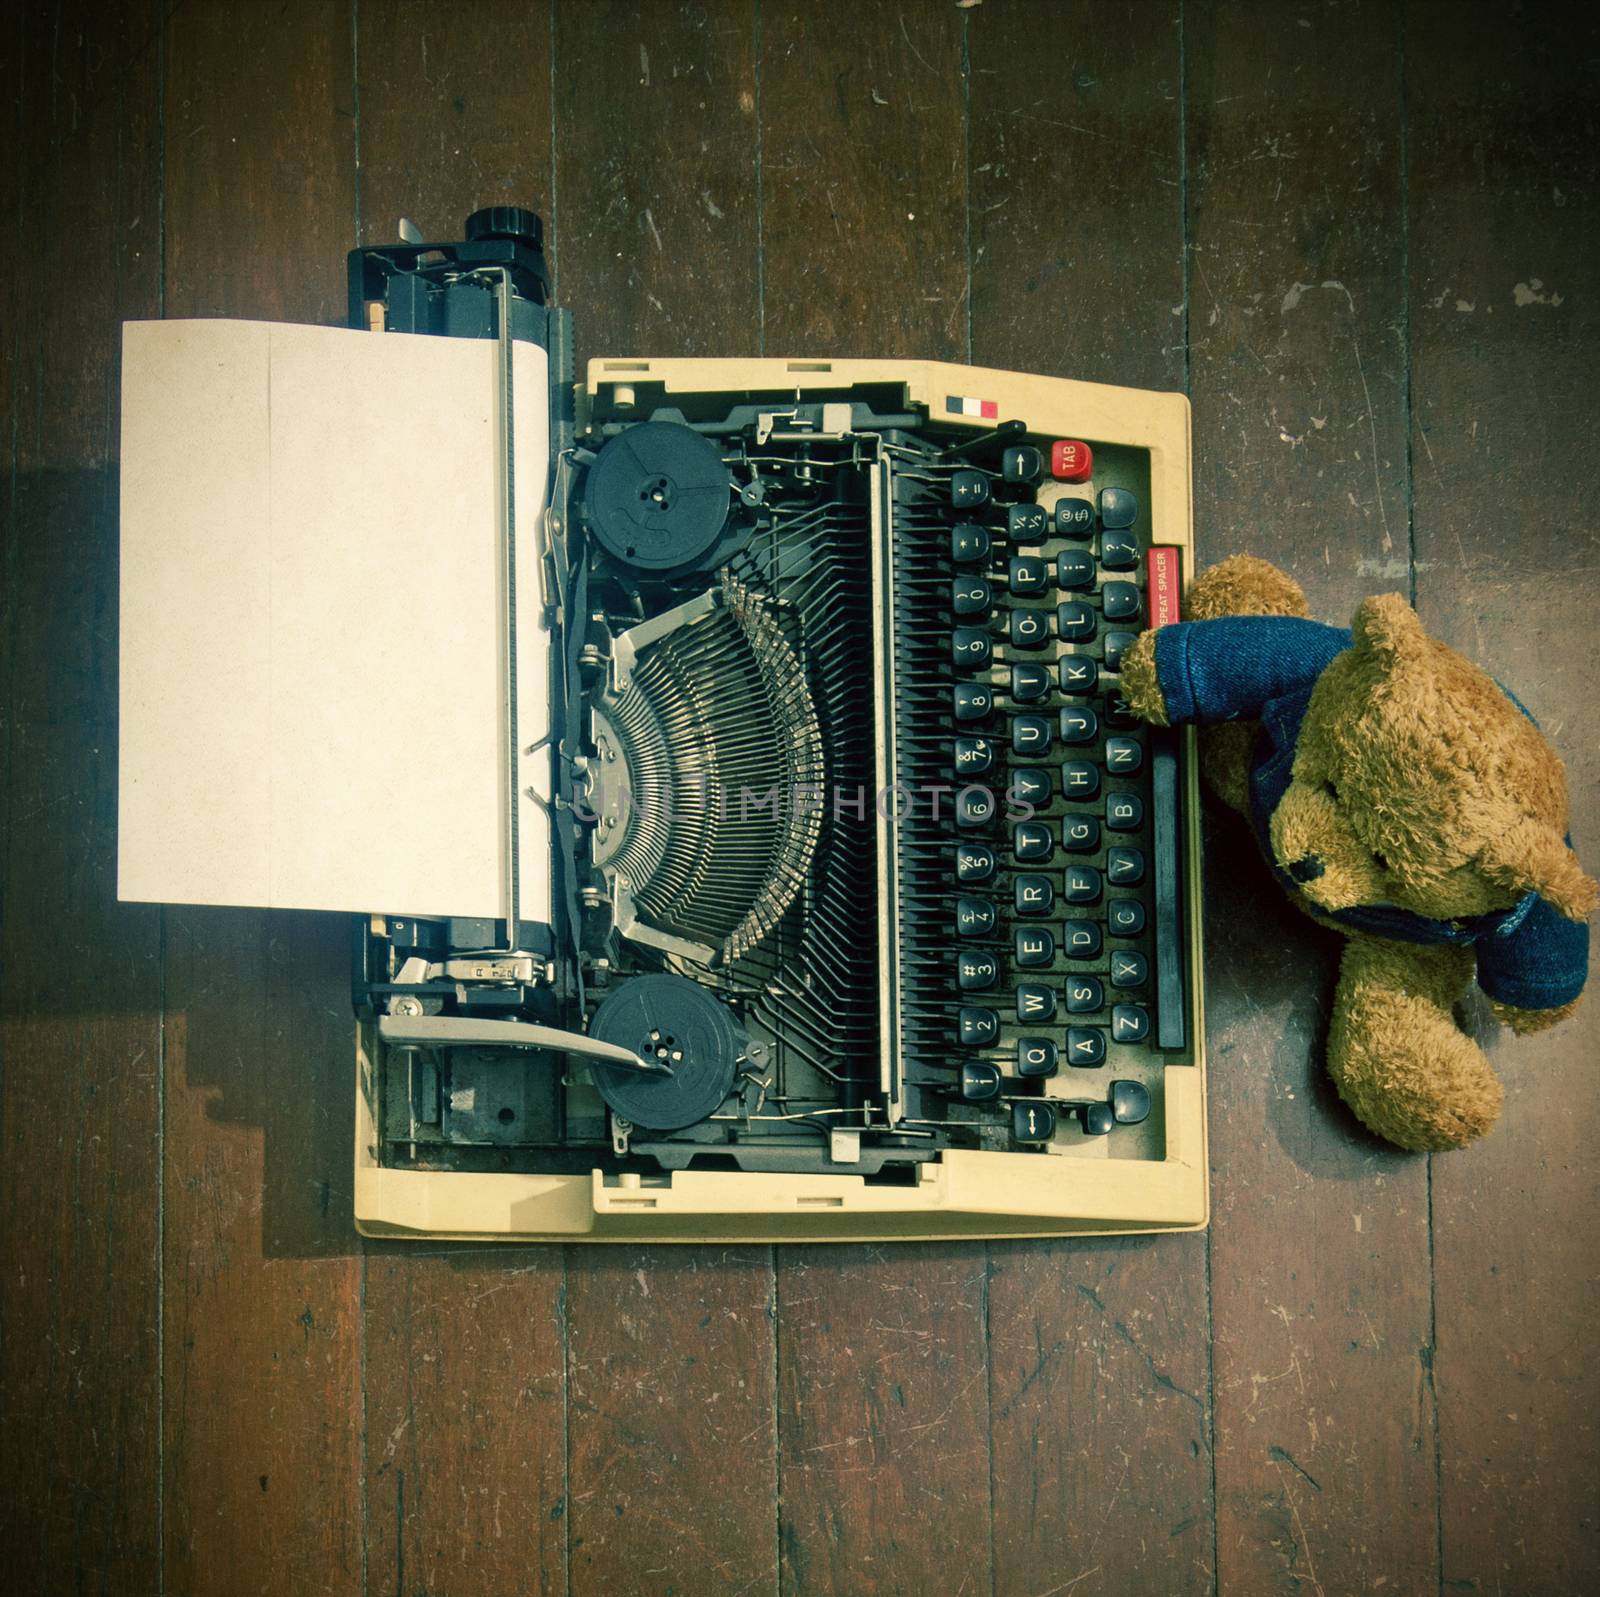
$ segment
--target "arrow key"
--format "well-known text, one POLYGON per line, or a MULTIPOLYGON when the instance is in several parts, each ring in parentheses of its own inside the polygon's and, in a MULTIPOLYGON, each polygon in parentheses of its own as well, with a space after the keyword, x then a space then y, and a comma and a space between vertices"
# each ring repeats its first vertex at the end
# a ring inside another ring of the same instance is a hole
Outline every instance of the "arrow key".
POLYGON ((1016 1142, 1042 1144, 1051 1141, 1056 1128, 1056 1113, 1053 1106, 1041 1100, 1021 1100, 1013 1104, 1011 1129, 1013 1138, 1016 1142))

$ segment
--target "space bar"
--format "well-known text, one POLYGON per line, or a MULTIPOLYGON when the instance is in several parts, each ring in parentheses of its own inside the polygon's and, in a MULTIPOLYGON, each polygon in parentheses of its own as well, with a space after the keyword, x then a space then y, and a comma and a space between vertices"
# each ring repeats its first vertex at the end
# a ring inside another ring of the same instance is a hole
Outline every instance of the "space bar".
POLYGON ((1186 1013, 1181 856, 1181 817, 1178 757, 1174 733, 1166 732, 1152 735, 1152 817, 1154 861, 1157 1046, 1162 1049, 1180 1049, 1185 1046, 1186 1013))

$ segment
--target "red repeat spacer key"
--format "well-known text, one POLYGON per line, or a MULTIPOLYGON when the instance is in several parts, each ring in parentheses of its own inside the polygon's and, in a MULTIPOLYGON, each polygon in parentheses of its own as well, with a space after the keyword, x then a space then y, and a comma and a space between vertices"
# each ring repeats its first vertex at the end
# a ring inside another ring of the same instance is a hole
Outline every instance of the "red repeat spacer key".
POLYGON ((1051 473, 1055 479, 1072 483, 1080 483, 1088 480, 1092 474, 1093 458, 1089 444, 1075 440, 1054 440, 1051 445, 1050 455, 1051 473))
POLYGON ((1171 546, 1155 546, 1147 550, 1148 609, 1150 629, 1154 629, 1180 620, 1181 577, 1178 548, 1171 546))

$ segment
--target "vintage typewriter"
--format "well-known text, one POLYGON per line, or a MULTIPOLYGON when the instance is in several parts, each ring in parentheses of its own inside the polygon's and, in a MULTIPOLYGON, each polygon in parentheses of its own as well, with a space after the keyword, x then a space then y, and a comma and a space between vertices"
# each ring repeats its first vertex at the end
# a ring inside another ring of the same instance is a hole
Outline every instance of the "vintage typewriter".
POLYGON ((510 864, 502 917, 454 917, 435 905, 373 905, 354 922, 357 1225, 370 1235, 666 1241, 1051 1235, 1199 1227, 1207 1214, 1195 777, 1190 736, 1143 727, 1119 700, 1117 662, 1142 628, 1176 618, 1191 548, 1188 405, 1183 397, 915 360, 602 358, 575 381, 568 315, 548 304, 538 217, 500 208, 471 217, 462 243, 405 242, 350 254, 350 323, 377 336, 463 336, 496 344, 500 404, 511 405, 514 347, 539 348, 549 374, 550 473, 532 545, 514 451, 504 447, 498 501, 505 749, 497 770, 507 862, 540 853, 537 890, 510 864))

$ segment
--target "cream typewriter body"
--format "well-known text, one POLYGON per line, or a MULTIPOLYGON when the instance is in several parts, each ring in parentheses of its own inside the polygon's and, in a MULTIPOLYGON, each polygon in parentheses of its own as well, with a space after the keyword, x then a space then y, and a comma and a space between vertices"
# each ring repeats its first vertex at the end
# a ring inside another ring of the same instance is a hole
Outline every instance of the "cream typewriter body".
MULTIPOLYGON (((893 360, 600 358, 576 382, 565 316, 545 304, 536 219, 499 211, 471 218, 467 244, 354 252, 350 337, 413 349, 461 334, 489 396, 483 535, 469 544, 497 630, 476 640, 486 714, 480 754, 423 776, 397 825, 422 838, 382 903, 351 899, 381 877, 359 858, 346 887, 332 864, 295 886, 305 847, 267 872, 275 891, 246 899, 354 911, 355 1221, 370 1236, 681 1241, 1041 1236, 1195 1228, 1208 1216, 1195 775, 1191 739, 1134 724, 1118 701, 1116 659, 1141 628, 1175 618, 1191 561, 1189 413, 1184 397, 948 364, 893 360)), ((124 647, 123 896, 241 902, 241 897, 134 861, 162 733, 143 731, 161 674, 124 647)), ((139 649, 140 570, 165 562, 137 483, 124 507, 124 628, 139 649)))

